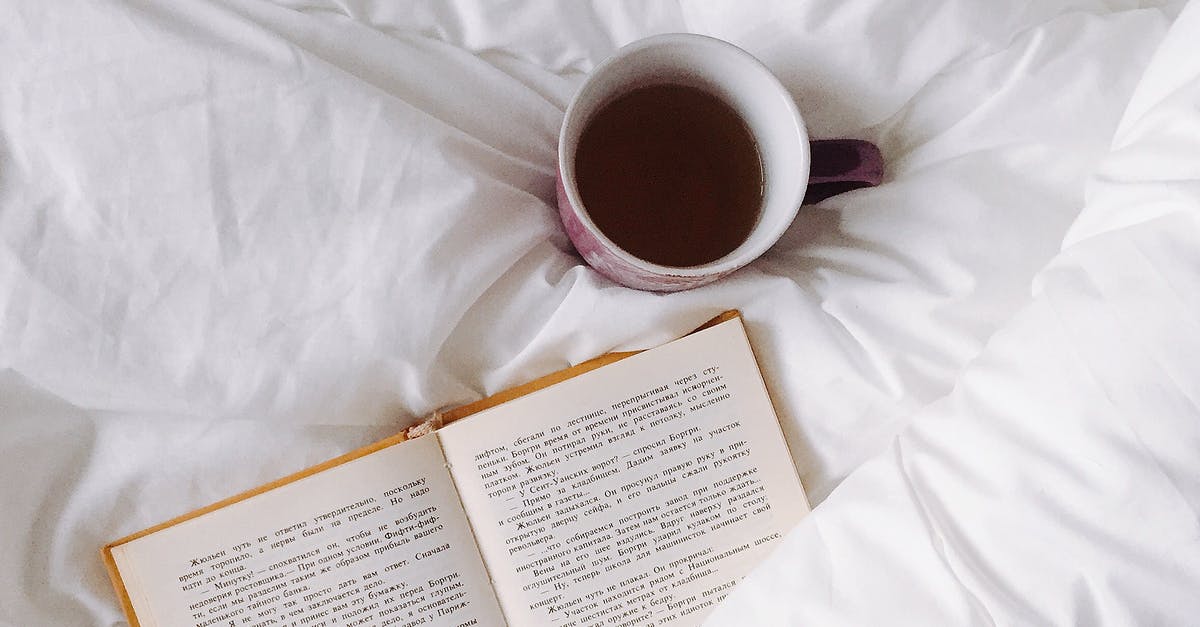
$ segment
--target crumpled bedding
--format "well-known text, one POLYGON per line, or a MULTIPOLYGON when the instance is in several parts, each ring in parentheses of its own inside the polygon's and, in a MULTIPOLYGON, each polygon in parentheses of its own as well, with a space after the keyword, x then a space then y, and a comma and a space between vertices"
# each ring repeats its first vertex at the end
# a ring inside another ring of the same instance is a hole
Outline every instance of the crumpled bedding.
POLYGON ((779 624, 1192 625, 1200 613, 1200 352, 1200 61, 1194 50, 1200 30, 1200 6, 1193 5, 1180 17, 1145 73, 1116 132, 1112 149, 1089 184, 1084 207, 1065 239, 1063 250, 1035 277, 1033 297, 965 368, 948 396, 922 409, 888 449, 853 472, 715 614, 712 625, 779 624))
POLYGON ((711 624, 1137 624, 1186 624, 1197 612, 1197 397, 1197 277, 1196 62, 1188 48, 1200 31, 1199 11, 1180 2, 853 0, 845 2, 544 4, 329 2, 18 2, 0 6, 0 295, 0 625, 122 625, 96 550, 104 542, 390 434, 438 408, 466 402, 606 351, 660 344, 729 307, 743 312, 814 511, 712 617, 711 624), (563 110, 588 69, 629 40, 670 30, 700 32, 732 41, 763 59, 796 97, 814 138, 853 136, 878 142, 890 164, 885 184, 806 207, 776 248, 728 280, 690 292, 660 296, 616 287, 581 264, 557 226, 553 202, 556 135, 563 110))

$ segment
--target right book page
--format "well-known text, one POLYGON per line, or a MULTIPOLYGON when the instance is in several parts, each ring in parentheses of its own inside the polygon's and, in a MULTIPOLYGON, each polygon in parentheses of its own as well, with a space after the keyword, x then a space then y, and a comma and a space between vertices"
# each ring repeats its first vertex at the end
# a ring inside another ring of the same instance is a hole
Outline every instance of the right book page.
POLYGON ((512 625, 696 625, 809 508, 740 319, 736 318, 452 423, 438 431, 443 449, 507 620, 512 625))

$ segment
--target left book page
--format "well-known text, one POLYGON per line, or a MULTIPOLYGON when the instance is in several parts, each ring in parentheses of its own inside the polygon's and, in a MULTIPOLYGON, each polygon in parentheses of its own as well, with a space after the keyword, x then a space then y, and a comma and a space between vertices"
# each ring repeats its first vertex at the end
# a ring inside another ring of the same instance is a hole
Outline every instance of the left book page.
POLYGON ((358 625, 504 625, 504 621, 435 434, 398 443, 111 548, 112 558, 140 626, 203 627, 358 625))

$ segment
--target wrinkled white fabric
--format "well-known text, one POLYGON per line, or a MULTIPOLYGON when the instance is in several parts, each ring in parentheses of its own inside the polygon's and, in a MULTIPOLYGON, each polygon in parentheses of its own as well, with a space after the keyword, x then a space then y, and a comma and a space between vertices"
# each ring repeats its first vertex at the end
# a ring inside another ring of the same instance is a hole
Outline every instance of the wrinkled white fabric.
MULTIPOLYGON (((0 457, 0 625, 110 625, 123 621, 96 553, 101 543, 389 434, 438 407, 465 402, 605 351, 658 344, 728 307, 743 310, 803 480, 817 504, 867 459, 881 455, 854 474, 729 607, 763 617, 870 618, 910 608, 919 619, 1023 621, 1070 622, 1080 606, 1117 623, 1134 614, 1121 599, 1143 594, 1138 574, 1175 568, 1152 542, 1128 556, 1146 570, 1120 571, 1107 550, 1107 536, 1078 534, 1079 554, 1106 569, 1105 588, 1074 588, 1048 607, 1067 570, 1045 570, 1044 583, 989 590, 982 570, 1019 565, 1028 545, 978 542, 996 523, 957 516, 996 495, 998 487, 961 474, 962 464, 1021 459, 1024 444, 1041 456, 1004 494, 1046 499, 1047 539, 1059 541, 1079 512, 1051 508, 1085 502, 1069 490, 1075 456, 1049 431, 986 454, 914 432, 916 444, 889 445, 917 412, 928 425, 966 400, 979 419, 1017 415, 1033 401, 1003 391, 1024 389, 1010 357, 992 356, 997 386, 921 409, 950 392, 962 370, 1017 310, 1006 336, 1015 347, 1049 289, 1029 306, 1032 278, 1060 249, 1135 85, 1178 11, 1180 2, 931 0, 762 3, 640 2, 581 4, 452 2, 13 2, 0 6, 0 457), (798 99, 814 137, 855 136, 879 142, 889 163, 886 184, 806 208, 778 246, 732 278, 692 292, 662 296, 615 287, 582 265, 559 230, 552 201, 556 135, 564 107, 587 71, 623 43, 667 30, 700 32, 730 40, 762 58, 798 99), (946 525, 909 513, 917 491, 953 501, 946 525), (763 578, 774 578, 804 609, 764 591, 763 578), (834 586, 803 588, 841 570, 855 576, 834 586), (889 577, 910 564, 905 585, 888 586, 889 577), (952 550, 978 546, 993 552, 966 555, 952 550), (902 480, 887 460, 909 464, 902 480), (947 544, 947 528, 966 539, 947 544)), ((1070 236, 1078 240, 1168 209, 1096 200, 1133 192, 1137 169, 1114 168, 1115 151, 1070 236)), ((1183 75, 1159 62, 1131 105, 1151 111, 1183 75)), ((1162 529, 1179 530, 1170 495, 1147 480, 1141 513, 1163 507, 1162 529)), ((1126 451, 1117 440, 1093 453, 1100 470, 1120 477, 1126 451)), ((1116 361, 1102 382, 1155 375, 1154 362, 1116 361)), ((1091 402, 1064 392, 1056 402, 1091 402)), ((1074 359, 1116 359, 1103 351, 1074 359)), ((1153 299, 1122 304, 1155 309, 1153 299)), ((1046 359, 1061 357, 1047 340, 1046 359)))
POLYGON ((1200 614, 1200 350, 1200 70, 1194 44, 1200 33, 1200 5, 1193 5, 1181 16, 1145 74, 1063 250, 1037 277, 1036 295, 965 370, 948 397, 920 411, 907 431, 885 452, 852 473, 710 619, 709 625, 876 624, 1085 625, 1190 625, 1200 614))

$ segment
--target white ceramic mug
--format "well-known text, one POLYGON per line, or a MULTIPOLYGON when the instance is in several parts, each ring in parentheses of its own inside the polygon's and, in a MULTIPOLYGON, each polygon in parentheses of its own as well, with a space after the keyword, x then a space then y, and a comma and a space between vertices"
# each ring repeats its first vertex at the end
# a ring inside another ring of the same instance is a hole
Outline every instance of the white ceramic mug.
POLYGON ((761 255, 784 234, 808 193, 808 202, 857 187, 879 184, 884 166, 877 147, 859 140, 830 140, 810 143, 803 119, 789 93, 760 61, 741 49, 721 40, 694 34, 667 34, 641 40, 624 47, 593 70, 568 107, 559 140, 558 209, 567 234, 587 263, 610 279, 632 288, 659 291, 674 291, 700 286, 733 272, 761 255), (659 265, 634 256, 610 240, 589 217, 576 183, 575 156, 581 135, 591 120, 603 107, 628 92, 658 83, 696 87, 722 100, 740 114, 758 145, 764 177, 764 192, 758 220, 746 240, 727 255, 702 265, 679 267, 659 265))

